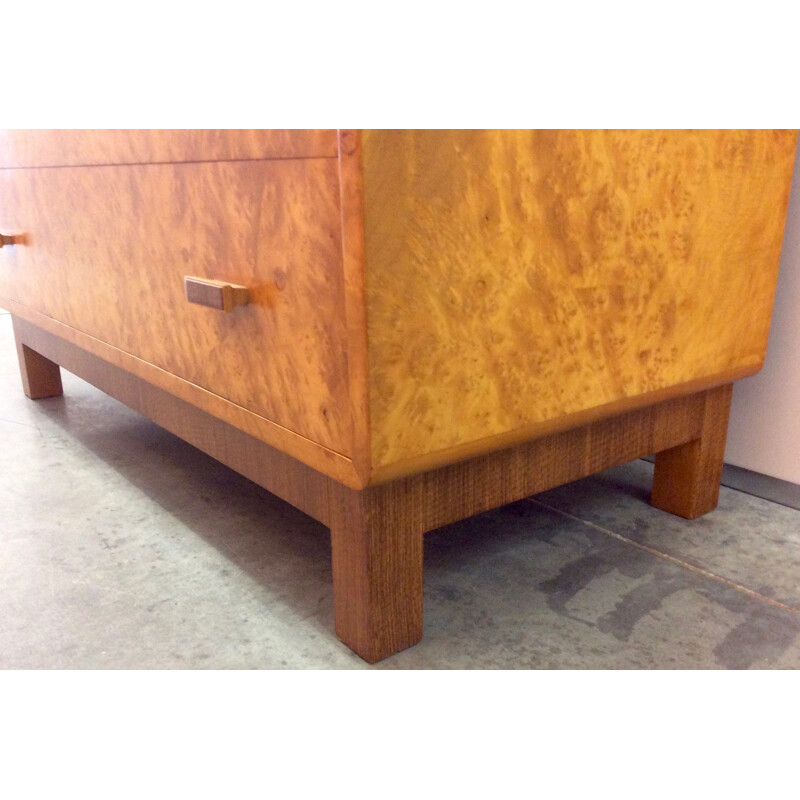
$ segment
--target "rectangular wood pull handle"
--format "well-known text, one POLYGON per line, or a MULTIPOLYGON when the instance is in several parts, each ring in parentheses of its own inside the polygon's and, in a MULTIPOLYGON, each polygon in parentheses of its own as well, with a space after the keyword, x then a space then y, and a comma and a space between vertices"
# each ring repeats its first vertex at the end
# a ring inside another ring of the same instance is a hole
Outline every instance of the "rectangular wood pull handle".
POLYGON ((249 293, 247 287, 237 285, 226 282, 187 276, 185 280, 186 297, 189 302, 201 305, 228 313, 233 311, 236 306, 248 304, 249 300, 249 293))

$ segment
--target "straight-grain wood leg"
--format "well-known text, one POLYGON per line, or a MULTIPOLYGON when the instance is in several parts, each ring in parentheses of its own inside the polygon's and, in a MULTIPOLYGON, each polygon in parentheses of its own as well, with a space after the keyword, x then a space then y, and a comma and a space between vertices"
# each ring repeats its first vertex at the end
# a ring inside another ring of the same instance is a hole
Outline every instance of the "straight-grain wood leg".
POLYGON ((16 323, 16 318, 11 318, 14 329, 20 370, 24 393, 31 399, 40 399, 62 395, 63 391, 59 365, 50 360, 23 344, 16 323))
POLYGON ((418 642, 423 636, 423 533, 419 507, 402 484, 373 487, 358 492, 331 481, 330 521, 332 545, 335 623, 337 636, 366 661, 373 663, 418 642))
POLYGON ((732 383, 705 392, 705 400, 702 413, 701 434, 699 438, 656 454, 654 479, 651 501, 653 506, 688 519, 693 519, 714 509, 718 501, 732 391, 732 383))

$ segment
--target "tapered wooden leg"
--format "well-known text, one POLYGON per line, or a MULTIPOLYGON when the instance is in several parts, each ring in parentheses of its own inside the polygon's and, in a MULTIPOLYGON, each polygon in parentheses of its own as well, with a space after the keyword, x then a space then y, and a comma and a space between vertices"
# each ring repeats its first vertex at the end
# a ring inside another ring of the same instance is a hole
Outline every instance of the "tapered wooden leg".
POLYGON ((688 519, 693 519, 714 509, 718 501, 732 390, 732 383, 705 392, 700 438, 656 454, 654 478, 651 503, 656 507, 688 519))
POLYGON ((11 319, 14 327, 20 369, 24 393, 31 399, 39 399, 62 395, 63 391, 59 365, 51 361, 22 343, 16 324, 16 319, 11 319))
POLYGON ((330 514, 332 547, 335 620, 337 636, 366 661, 373 663, 418 642, 423 636, 423 534, 419 506, 401 487, 389 485, 357 491, 332 483, 330 514))

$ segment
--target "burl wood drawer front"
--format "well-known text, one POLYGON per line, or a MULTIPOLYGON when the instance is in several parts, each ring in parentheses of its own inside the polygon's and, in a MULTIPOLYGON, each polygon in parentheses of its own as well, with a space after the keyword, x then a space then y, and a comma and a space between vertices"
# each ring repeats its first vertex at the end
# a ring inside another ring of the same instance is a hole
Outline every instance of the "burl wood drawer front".
POLYGON ((0 250, 0 297, 10 298, 218 395, 334 451, 346 454, 350 446, 337 161, 312 159, 0 170, 0 223, 4 230, 25 231, 30 243, 0 250), (185 275, 228 282, 249 288, 249 303, 227 313, 187 302, 184 286, 185 275))

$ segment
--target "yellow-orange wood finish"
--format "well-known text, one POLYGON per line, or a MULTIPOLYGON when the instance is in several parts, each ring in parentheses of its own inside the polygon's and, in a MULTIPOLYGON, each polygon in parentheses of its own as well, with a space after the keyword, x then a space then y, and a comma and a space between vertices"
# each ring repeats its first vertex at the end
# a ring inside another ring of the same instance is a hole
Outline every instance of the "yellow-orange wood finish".
POLYGON ((764 357, 796 141, 795 131, 12 131, 0 135, 0 303, 14 314, 23 383, 31 398, 60 392, 60 363, 331 526, 338 634, 370 662, 415 642, 422 632, 422 533, 427 529, 657 450, 653 504, 691 518, 716 505, 732 381, 757 371, 764 357))
POLYGON ((0 136, 0 154, 16 169, 0 169, 0 231, 28 236, 27 244, 2 249, 0 295, 16 312, 41 325, 40 315, 71 327, 73 340, 101 355, 109 346, 136 360, 137 374, 180 394, 355 488, 441 465, 677 395, 736 380, 757 370, 763 361, 796 135, 790 131, 366 131, 189 131, 16 131, 0 136), (181 282, 186 274, 248 286, 252 302, 226 319, 186 303, 181 282), (27 164, 62 165, 57 169, 20 169, 27 164), (93 168, 64 166, 79 161, 93 168))
POLYGON ((46 396, 59 386, 58 363, 317 519, 331 528, 336 631, 340 638, 366 660, 374 662, 416 642, 422 636, 423 532, 655 451, 680 455, 657 464, 658 484, 673 488, 667 501, 678 505, 671 510, 688 516, 697 510, 697 499, 706 502, 713 487, 704 479, 699 493, 685 482, 684 468, 702 480, 709 465, 713 476, 716 467, 708 458, 725 434, 728 387, 679 397, 445 467, 358 491, 351 489, 140 378, 27 321, 14 318, 14 328, 20 353, 35 354, 37 359, 19 358, 25 386, 37 387, 32 396, 46 396))
MULTIPOLYGON (((331 158, 19 170, 0 170, 2 225, 29 233, 30 245, 9 248, 0 272, 0 294, 191 384, 218 395, 309 440, 345 456, 351 450, 337 162, 331 158), (249 302, 231 314, 221 314, 186 301, 185 276, 190 275, 248 287, 249 302)), ((160 385, 160 376, 153 369, 151 380, 160 385)))
POLYGON ((368 131, 362 138, 372 468, 386 474, 402 474, 436 462, 437 451, 451 458, 475 453, 475 443, 511 443, 562 425, 573 415, 617 410, 623 401, 689 385, 716 384, 753 373, 763 364, 796 144, 795 131, 368 131))

